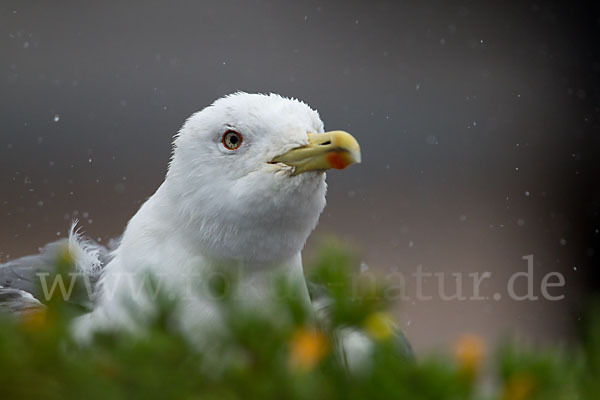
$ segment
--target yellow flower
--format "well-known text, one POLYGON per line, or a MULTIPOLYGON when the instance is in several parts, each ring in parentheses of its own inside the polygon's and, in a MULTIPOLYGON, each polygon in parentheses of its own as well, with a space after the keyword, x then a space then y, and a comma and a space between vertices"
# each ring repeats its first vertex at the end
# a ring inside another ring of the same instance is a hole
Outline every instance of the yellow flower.
POLYGON ((485 352, 485 343, 481 337, 471 334, 464 334, 459 339, 455 347, 455 356, 459 363, 462 370, 469 375, 474 376, 479 369, 485 352))
POLYGON ((22 325, 26 330, 31 331, 38 331, 42 329, 48 325, 50 319, 46 310, 41 308, 26 312, 22 317, 22 325))
POLYGON ((371 314, 365 319, 364 323, 364 327, 368 334, 373 338, 377 340, 385 340, 391 337, 394 333, 395 328, 395 324, 392 317, 388 313, 382 312, 378 312, 371 314))
POLYGON ((533 392, 536 385, 535 379, 531 376, 527 374, 521 374, 510 377, 507 381, 504 387, 502 399, 505 400, 523 400, 528 399, 533 392))
POLYGON ((293 334, 290 345, 290 364, 293 368, 304 371, 309 370, 315 366, 327 353, 329 349, 329 345, 325 335, 317 331, 304 328, 300 328, 293 334))

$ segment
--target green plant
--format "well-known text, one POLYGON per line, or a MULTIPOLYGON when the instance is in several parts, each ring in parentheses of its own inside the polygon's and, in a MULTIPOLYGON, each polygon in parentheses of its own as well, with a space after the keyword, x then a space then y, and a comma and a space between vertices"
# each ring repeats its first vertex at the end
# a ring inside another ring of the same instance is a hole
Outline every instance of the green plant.
MULTIPOLYGON (((175 304, 172 300, 158 298, 159 311, 148 324, 143 335, 114 332, 97 334, 88 345, 80 345, 72 339, 69 328, 71 320, 81 311, 58 299, 50 299, 45 310, 19 318, 5 315, 0 318, 0 386, 3 399, 161 399, 165 398, 188 399, 465 399, 484 398, 510 400, 541 399, 596 399, 600 393, 600 318, 591 318, 582 348, 532 350, 506 344, 497 351, 495 366, 489 371, 483 370, 483 345, 479 338, 466 335, 452 355, 431 357, 417 361, 410 354, 401 334, 393 325, 381 293, 386 288, 372 281, 350 280, 350 269, 355 262, 349 252, 338 246, 330 246, 321 251, 310 269, 311 281, 325 288, 329 301, 327 322, 315 321, 310 311, 292 295, 285 295, 289 289, 282 281, 277 302, 268 313, 252 309, 224 295, 220 304, 228 334, 215 339, 210 351, 201 350, 171 324, 169 316, 175 304), (372 345, 360 369, 348 369, 338 348, 340 331, 350 328, 369 338, 372 345), (482 376, 496 375, 494 389, 485 393, 480 388, 482 376)), ((68 270, 69 257, 58 261, 58 274, 68 270)), ((214 290, 224 290, 217 285, 214 290)))

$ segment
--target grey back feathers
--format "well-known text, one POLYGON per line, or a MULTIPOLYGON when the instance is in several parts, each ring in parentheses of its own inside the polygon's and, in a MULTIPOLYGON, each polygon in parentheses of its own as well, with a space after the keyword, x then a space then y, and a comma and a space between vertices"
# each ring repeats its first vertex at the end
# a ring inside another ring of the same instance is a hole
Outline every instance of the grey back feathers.
MULTIPOLYGON (((38 274, 53 274, 56 270, 56 262, 62 249, 68 245, 69 239, 62 239, 48 244, 41 248, 39 254, 26 256, 0 265, 0 312, 7 312, 21 314, 38 309, 44 306, 34 295, 39 297, 41 281, 38 274)), ((110 251, 105 247, 97 245, 99 262, 105 266, 110 257, 110 251)), ((95 292, 99 273, 88 275, 93 293, 95 292)))

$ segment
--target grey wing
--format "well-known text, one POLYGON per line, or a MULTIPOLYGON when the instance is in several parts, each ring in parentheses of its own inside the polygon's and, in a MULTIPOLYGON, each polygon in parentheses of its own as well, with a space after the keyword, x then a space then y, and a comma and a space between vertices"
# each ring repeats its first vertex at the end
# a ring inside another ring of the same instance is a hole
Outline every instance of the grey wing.
POLYGON ((34 293, 37 289, 36 273, 41 272, 53 272, 55 261, 59 251, 66 243, 66 238, 49 244, 42 248, 39 254, 26 256, 18 259, 13 260, 5 264, 0 264, 0 286, 24 291, 30 293, 34 293))
MULTIPOLYGON (((39 254, 22 257, 0 265, 0 312, 5 311, 16 313, 22 313, 43 307, 40 301, 33 296, 39 293, 40 281, 38 273, 53 273, 55 270, 55 262, 59 253, 67 242, 67 239, 63 239, 48 244, 41 249, 39 254)), ((100 246, 99 258, 104 266, 109 259, 109 250, 100 246)), ((97 276, 90 277, 92 292, 94 292, 97 276)))
POLYGON ((15 288, 8 288, 0 286, 0 313, 25 314, 45 307, 39 301, 29 293, 15 288))

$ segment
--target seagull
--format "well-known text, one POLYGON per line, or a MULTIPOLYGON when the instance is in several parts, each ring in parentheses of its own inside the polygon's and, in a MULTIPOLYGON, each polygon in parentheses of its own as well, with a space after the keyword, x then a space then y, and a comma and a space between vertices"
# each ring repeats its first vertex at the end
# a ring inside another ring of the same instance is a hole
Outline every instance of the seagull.
MULTIPOLYGON (((360 145, 349 133, 339 130, 326 132, 318 112, 299 100, 274 94, 253 94, 238 92, 219 99, 209 106, 191 116, 174 137, 172 156, 166 176, 162 184, 129 221, 121 238, 111 251, 85 238, 73 228, 64 243, 80 272, 94 280, 93 310, 77 319, 74 328, 76 336, 84 338, 99 330, 117 328, 134 329, 138 317, 152 314, 152 305, 147 293, 142 290, 152 276, 161 292, 178 298, 177 319, 183 329, 193 332, 199 325, 219 324, 218 310, 206 289, 214 279, 235 276, 238 285, 236 294, 248 302, 259 302, 274 291, 274 278, 283 276, 308 305, 310 300, 303 272, 301 252, 310 234, 315 228, 326 203, 326 170, 342 169, 361 161, 360 145)), ((55 244, 37 256, 25 257, 0 266, 0 283, 11 296, 30 300, 31 288, 15 283, 21 281, 20 268, 37 271, 40 264, 49 265, 50 255, 58 251, 55 244)))

